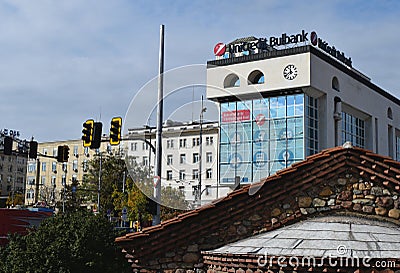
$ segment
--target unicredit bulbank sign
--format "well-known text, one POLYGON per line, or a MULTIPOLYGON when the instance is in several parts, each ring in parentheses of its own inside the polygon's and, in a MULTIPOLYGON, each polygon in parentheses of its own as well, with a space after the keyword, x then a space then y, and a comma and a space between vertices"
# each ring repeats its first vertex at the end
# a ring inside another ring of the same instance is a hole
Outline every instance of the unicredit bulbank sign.
POLYGON ((325 40, 319 39, 315 31, 311 32, 309 41, 308 32, 302 30, 301 33, 289 35, 285 33, 281 34, 279 37, 273 36, 266 38, 256 38, 251 40, 229 43, 231 44, 217 43, 214 48, 214 53, 217 58, 227 58, 253 54, 257 54, 262 52, 271 51, 292 45, 300 44, 303 45, 311 43, 314 46, 319 48, 352 68, 352 63, 351 58, 347 58, 344 53, 338 50, 334 46, 330 46, 325 40))

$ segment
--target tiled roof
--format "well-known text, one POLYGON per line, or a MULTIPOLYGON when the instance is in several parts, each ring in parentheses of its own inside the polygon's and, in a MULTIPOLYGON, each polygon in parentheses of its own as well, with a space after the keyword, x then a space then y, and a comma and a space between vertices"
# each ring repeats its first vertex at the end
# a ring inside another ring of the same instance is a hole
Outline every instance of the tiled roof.
MULTIPOLYGON (((266 207, 271 207, 278 203, 283 201, 289 196, 295 196, 299 193, 312 190, 332 178, 354 174, 369 181, 381 183, 394 192, 400 193, 400 163, 388 157, 375 154, 367 150, 358 148, 351 148, 335 147, 321 152, 278 172, 271 176, 264 179, 258 183, 247 185, 229 194, 225 197, 191 211, 182 214, 175 218, 145 229, 139 232, 125 235, 116 239, 116 243, 137 258, 152 256, 167 252, 174 248, 186 245, 190 242, 197 242, 199 238, 209 236, 215 229, 227 226, 233 226, 235 222, 254 216, 254 210, 266 207)), ((299 221, 303 214, 296 210, 293 215, 281 221, 282 224, 295 221, 299 221)), ((224 245, 228 242, 217 242, 209 243, 208 250, 224 245)), ((256 231, 253 226, 251 230, 256 231)))

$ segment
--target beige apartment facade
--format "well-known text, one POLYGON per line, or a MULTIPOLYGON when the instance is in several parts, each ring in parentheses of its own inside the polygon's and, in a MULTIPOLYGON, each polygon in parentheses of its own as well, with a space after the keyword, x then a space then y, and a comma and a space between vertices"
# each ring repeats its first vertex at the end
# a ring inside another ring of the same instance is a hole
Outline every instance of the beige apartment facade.
POLYGON ((3 143, 5 134, 4 135, 4 131, 0 131, 0 207, 6 207, 8 198, 12 203, 19 204, 21 200, 20 196, 23 196, 25 191, 25 186, 27 159, 27 148, 25 140, 20 140, 18 136, 10 135, 13 139, 13 151, 11 155, 4 155, 4 147, 3 143))
POLYGON ((84 175, 88 173, 89 161, 95 158, 96 153, 112 153, 118 151, 119 146, 111 147, 108 142, 103 141, 101 145, 100 149, 91 149, 88 147, 83 147, 83 142, 80 140, 72 140, 38 143, 38 159, 29 160, 27 165, 26 182, 25 205, 34 205, 38 202, 49 206, 54 206, 56 202, 62 200, 64 186, 70 185, 75 182, 80 183, 82 182, 84 175), (61 163, 57 161, 58 146, 62 146, 66 144, 69 148, 69 157, 68 162, 61 163))

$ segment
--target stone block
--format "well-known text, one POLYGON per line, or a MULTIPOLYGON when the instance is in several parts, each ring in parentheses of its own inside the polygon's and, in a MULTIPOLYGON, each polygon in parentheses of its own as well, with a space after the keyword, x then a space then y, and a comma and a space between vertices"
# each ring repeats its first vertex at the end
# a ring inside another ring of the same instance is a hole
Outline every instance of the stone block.
POLYGON ((383 188, 375 186, 376 187, 372 187, 371 190, 371 194, 377 196, 382 196, 383 194, 383 188))
POLYGON ((355 204, 367 205, 371 205, 373 204, 373 200, 369 199, 361 198, 363 199, 355 199, 351 201, 355 204))
POLYGON ((312 203, 314 207, 322 207, 326 205, 326 201, 319 198, 314 198, 312 203))
POLYGON ((323 197, 327 197, 332 195, 333 193, 332 189, 328 186, 327 186, 323 188, 319 194, 319 196, 323 197))
POLYGON ((352 207, 353 203, 350 201, 343 201, 341 204, 342 207, 346 209, 348 209, 352 207))
POLYGON ((183 256, 183 262, 188 263, 196 263, 198 262, 200 257, 198 253, 188 253, 183 256))
POLYGON ((328 206, 334 206, 335 204, 335 199, 329 199, 327 203, 328 206))
POLYGON ((354 203, 353 210, 356 211, 362 211, 362 205, 360 203, 356 203, 355 205, 354 203))
POLYGON ((368 206, 363 206, 362 211, 369 214, 372 214, 374 210, 374 207, 373 206, 369 206, 367 205, 368 206))
POLYGON ((343 185, 347 184, 347 179, 343 178, 339 178, 337 181, 339 185, 343 185))
POLYGON ((308 197, 306 197, 303 196, 298 198, 298 204, 300 208, 303 208, 310 207, 310 206, 312 203, 312 198, 307 196, 308 197))
POLYGON ((282 215, 282 211, 278 208, 274 208, 271 213, 272 218, 273 217, 276 217, 280 215, 281 213, 282 215))
POLYGON ((376 207, 375 210, 375 212, 377 215, 384 216, 387 214, 387 209, 382 207, 376 207))
POLYGON ((352 195, 353 195, 351 191, 347 190, 340 192, 337 198, 340 200, 347 201, 352 200, 352 195))
POLYGON ((187 247, 187 251, 190 252, 196 252, 200 249, 198 249, 198 245, 196 244, 192 244, 194 245, 190 245, 187 247))
POLYGON ((394 201, 393 201, 392 197, 388 196, 383 196, 381 197, 377 197, 376 202, 377 205, 385 208, 389 208, 393 206, 394 201))
POLYGON ((400 217, 400 210, 398 209, 391 209, 390 211, 389 209, 388 216, 395 219, 399 219, 400 217))

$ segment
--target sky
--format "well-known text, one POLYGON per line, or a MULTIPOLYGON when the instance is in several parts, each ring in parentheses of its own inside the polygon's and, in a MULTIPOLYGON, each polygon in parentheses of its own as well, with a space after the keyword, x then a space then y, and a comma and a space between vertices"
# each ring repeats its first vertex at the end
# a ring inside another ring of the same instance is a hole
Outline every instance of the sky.
MULTIPOLYGON (((23 138, 29 139, 33 136, 39 142, 77 139, 81 138, 82 122, 91 118, 103 122, 103 133, 107 133, 111 118, 115 116, 125 117, 127 111, 138 117, 137 122, 128 126, 139 127, 147 123, 151 125, 155 124, 154 116, 143 120, 143 107, 151 108, 155 103, 146 99, 148 92, 156 92, 155 78, 158 72, 159 38, 160 25, 165 24, 165 71, 187 71, 187 67, 200 71, 208 60, 214 59, 213 50, 215 44, 219 42, 227 43, 237 38, 250 36, 263 37, 278 36, 282 33, 295 34, 303 29, 309 31, 315 30, 320 37, 352 58, 353 67, 370 77, 374 83, 399 98, 400 63, 398 26, 400 22, 400 1, 293 1, 277 0, 241 1, 232 0, 212 1, 205 0, 201 1, 69 0, 0 0, 0 129, 18 130, 23 138)), ((189 103, 193 100, 199 102, 204 92, 204 87, 180 88, 173 98, 165 102, 165 119, 173 117, 177 109, 187 109, 181 111, 188 121, 197 118, 199 110, 189 103)), ((208 103, 210 110, 205 113, 205 120, 217 120, 213 104, 208 103)), ((172 78, 179 80, 179 75, 172 78)))

